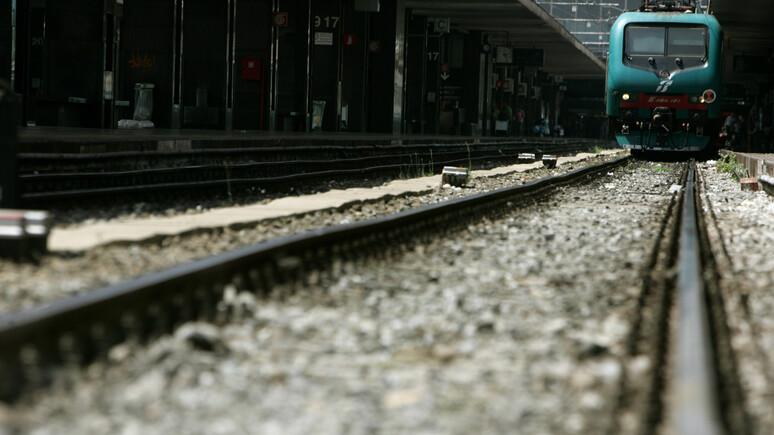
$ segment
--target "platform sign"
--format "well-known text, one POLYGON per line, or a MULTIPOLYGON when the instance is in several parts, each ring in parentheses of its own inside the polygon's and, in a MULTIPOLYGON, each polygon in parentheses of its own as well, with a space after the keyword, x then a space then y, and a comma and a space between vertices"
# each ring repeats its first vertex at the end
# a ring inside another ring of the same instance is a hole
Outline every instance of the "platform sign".
POLYGON ((314 44, 317 46, 333 46, 334 37, 332 32, 315 32, 315 39, 314 44))
POLYGON ((346 46, 354 46, 358 44, 359 40, 358 36, 353 34, 349 33, 345 34, 343 38, 344 44, 346 46))
POLYGON ((451 76, 451 69, 449 64, 447 63, 442 63, 440 66, 440 70, 441 72, 440 76, 443 81, 444 81, 448 80, 451 76))
POLYGON ((314 25, 315 29, 327 29, 332 30, 336 29, 341 21, 341 17, 337 16, 322 16, 318 15, 314 17, 314 25))
POLYGON ((288 12, 278 12, 274 14, 273 20, 274 26, 279 27, 288 27, 289 25, 289 16, 288 12))
POLYGON ((243 58, 241 62, 241 76, 243 80, 248 81, 260 81, 262 74, 262 63, 260 59, 252 57, 243 58))
POLYGON ((513 49, 512 54, 513 63, 520 66, 538 67, 542 67, 544 63, 544 51, 541 49, 520 49, 513 49))
POLYGON ((513 61, 513 49, 509 47, 505 47, 499 46, 501 47, 496 47, 495 58, 495 62, 499 64, 511 64, 513 61))
POLYGON ((451 32, 451 22, 450 18, 436 18, 433 22, 434 26, 434 30, 436 33, 445 34, 451 32))
POLYGON ((114 76, 112 71, 103 71, 103 100, 113 100, 114 96, 113 94, 114 82, 114 76))

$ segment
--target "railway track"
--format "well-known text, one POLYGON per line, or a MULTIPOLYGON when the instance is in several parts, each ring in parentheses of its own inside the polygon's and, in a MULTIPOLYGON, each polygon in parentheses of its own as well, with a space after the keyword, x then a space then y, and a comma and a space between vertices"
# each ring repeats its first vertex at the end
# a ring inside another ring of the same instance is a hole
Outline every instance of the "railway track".
POLYGON ((293 287, 321 273, 339 273, 343 264, 371 257, 381 258, 459 227, 477 216, 505 211, 516 200, 547 193, 560 186, 578 182, 592 175, 603 173, 630 160, 626 157, 517 186, 427 206, 372 220, 328 228, 270 241, 236 251, 209 258, 27 311, 0 317, 0 370, 7 374, 0 381, 0 398, 9 402, 19 397, 26 389, 49 383, 57 368, 66 363, 87 363, 104 354, 113 345, 130 337, 145 339, 170 331, 182 322, 200 318, 211 319, 217 316, 217 304, 228 286, 252 291, 259 295, 270 295, 278 285, 293 287))
MULTIPOLYGON (((217 305, 229 289, 249 290, 259 296, 279 296, 298 291, 307 283, 319 282, 322 276, 337 276, 348 271, 352 264, 370 259, 383 259, 462 227, 482 216, 495 216, 510 209, 510 205, 522 199, 547 194, 554 189, 607 171, 626 162, 625 158, 523 185, 429 206, 370 221, 334 227, 264 243, 130 281, 30 311, 0 317, 0 370, 7 374, 0 385, 3 401, 13 401, 32 389, 51 383, 59 366, 86 363, 101 357, 115 344, 130 338, 142 341, 172 331, 175 326, 193 319, 227 319, 230 315, 217 305)), ((659 235, 644 269, 644 279, 627 346, 618 404, 614 406, 609 433, 658 434, 752 434, 746 415, 744 399, 724 317, 725 310, 707 234, 707 226, 697 190, 698 180, 693 163, 686 166, 680 191, 675 191, 664 214, 659 235), (649 362, 644 369, 632 369, 643 356, 649 362)))
POLYGON ((686 167, 680 193, 675 193, 662 223, 662 228, 649 260, 644 277, 638 312, 631 331, 628 346, 628 358, 633 361, 644 356, 648 362, 648 376, 638 380, 635 373, 642 372, 630 368, 622 380, 621 393, 610 433, 667 434, 703 434, 714 435, 751 433, 744 406, 744 400, 726 325, 723 302, 718 283, 718 274, 707 234, 707 224, 698 192, 699 184, 695 162, 690 162, 686 167))
POLYGON ((527 142, 521 140, 486 143, 471 145, 461 144, 357 146, 334 146, 312 147, 305 146, 198 150, 187 152, 130 152, 80 155, 76 154, 20 154, 20 180, 22 201, 29 205, 78 199, 200 190, 228 192, 257 187, 266 189, 285 188, 293 185, 306 186, 311 182, 382 176, 414 175, 437 171, 446 165, 479 165, 491 162, 513 162, 521 152, 559 154, 574 153, 591 148, 589 141, 573 140, 548 140, 527 142))

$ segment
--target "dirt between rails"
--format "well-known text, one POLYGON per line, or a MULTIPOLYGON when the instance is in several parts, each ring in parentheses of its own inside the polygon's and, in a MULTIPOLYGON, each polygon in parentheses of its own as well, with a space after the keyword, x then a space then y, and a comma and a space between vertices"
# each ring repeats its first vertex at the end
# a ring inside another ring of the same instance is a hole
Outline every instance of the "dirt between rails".
POLYGON ((147 347, 124 344, 112 349, 110 360, 72 374, 68 379, 73 387, 60 386, 13 408, 0 408, 0 421, 13 433, 175 433, 392 434, 396 433, 467 434, 471 433, 572 434, 607 433, 618 417, 621 378, 629 362, 628 339, 639 304, 643 274, 679 172, 672 164, 635 162, 583 185, 562 188, 546 199, 520 204, 503 217, 472 222, 466 229, 412 249, 391 262, 372 261, 352 267, 349 273, 323 280, 295 293, 282 292, 261 301, 232 287, 225 302, 238 314, 224 324, 189 323, 147 347))

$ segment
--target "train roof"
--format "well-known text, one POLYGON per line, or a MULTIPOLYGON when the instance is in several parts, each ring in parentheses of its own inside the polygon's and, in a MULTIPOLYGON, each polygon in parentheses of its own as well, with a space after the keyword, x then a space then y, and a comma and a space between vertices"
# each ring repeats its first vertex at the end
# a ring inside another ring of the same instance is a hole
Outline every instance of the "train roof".
POLYGON ((667 12, 627 12, 620 15, 613 25, 613 29, 632 23, 669 23, 692 24, 702 24, 712 28, 721 28, 718 20, 712 15, 701 13, 667 12))

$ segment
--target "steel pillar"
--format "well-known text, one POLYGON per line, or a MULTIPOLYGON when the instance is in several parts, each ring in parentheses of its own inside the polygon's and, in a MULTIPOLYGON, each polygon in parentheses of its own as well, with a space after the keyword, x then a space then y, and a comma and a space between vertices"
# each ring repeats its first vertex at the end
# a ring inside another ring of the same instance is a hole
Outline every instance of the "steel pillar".
POLYGON ((402 134, 404 130, 403 125, 404 121, 403 118, 405 95, 405 21, 406 11, 405 0, 397 0, 396 9, 395 57, 394 74, 394 92, 393 109, 392 132, 395 136, 402 134))

